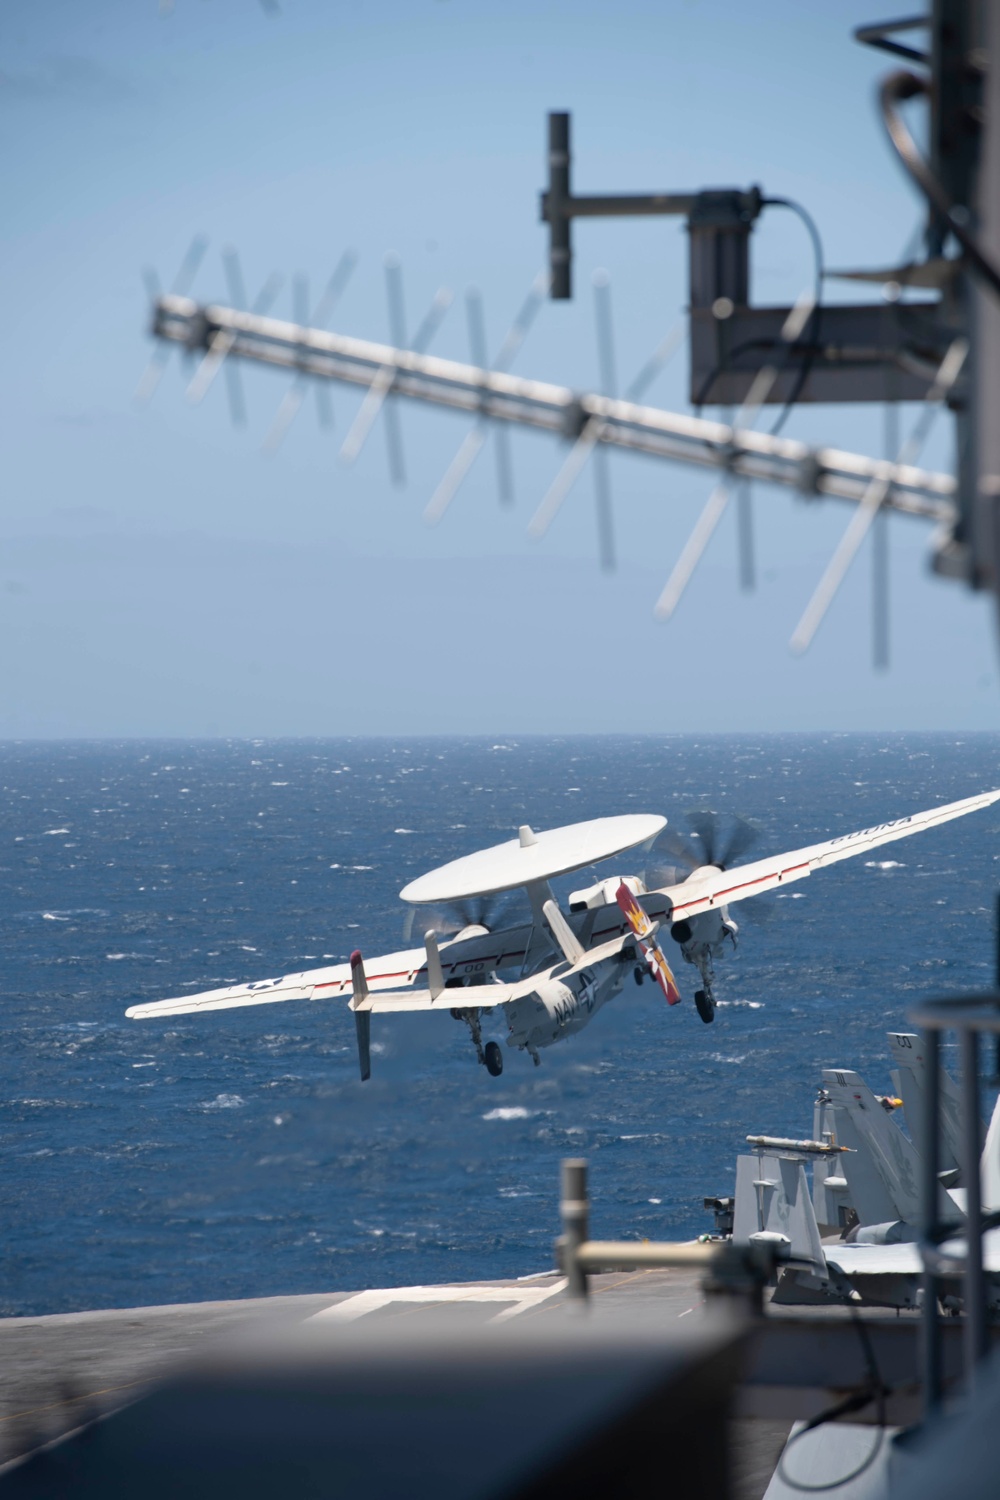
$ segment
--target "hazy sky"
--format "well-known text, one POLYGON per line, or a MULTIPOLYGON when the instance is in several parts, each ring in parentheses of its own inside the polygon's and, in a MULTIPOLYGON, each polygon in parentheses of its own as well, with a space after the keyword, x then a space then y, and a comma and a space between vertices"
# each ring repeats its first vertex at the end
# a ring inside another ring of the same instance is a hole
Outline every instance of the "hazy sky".
MULTIPOLYGON (((381 424, 351 471, 336 456, 360 396, 335 388, 336 432, 321 433, 310 401, 274 458, 259 448, 289 377, 247 369, 248 428, 231 428, 221 380, 198 410, 183 397, 189 373, 176 352, 151 408, 137 412, 131 397, 150 350, 141 266, 152 264, 169 283, 196 231, 211 237, 195 294, 222 297, 221 246, 238 246, 251 296, 270 271, 309 273, 314 295, 346 246, 360 259, 333 326, 357 335, 388 339, 382 258, 390 248, 402 258, 411 331, 440 285, 457 294, 434 351, 468 358, 463 294, 470 282, 483 288, 491 344, 496 346, 546 253, 538 217, 547 109, 572 109, 578 191, 648 191, 762 183, 769 193, 799 197, 818 219, 831 267, 892 262, 920 215, 875 120, 874 84, 893 64, 850 40, 872 4, 653 0, 398 0, 351 4, 288 0, 272 15, 254 0, 180 0, 164 15, 154 0, 18 1, 0 11, 4 328, 1 374, 5 464, 0 509, 0 736, 272 734, 996 727, 1000 705, 988 602, 927 576, 928 528, 897 518, 892 534, 892 671, 871 670, 868 553, 862 555, 809 655, 792 659, 786 641, 849 515, 844 507, 755 490, 761 586, 752 598, 738 592, 734 515, 726 518, 674 621, 655 625, 651 607, 712 484, 709 474, 616 453, 611 460, 621 570, 610 580, 597 569, 592 478, 586 473, 543 544, 528 541, 526 523, 564 456, 553 438, 513 434, 517 505, 498 505, 493 454, 485 451, 443 525, 428 531, 420 511, 469 427, 457 414, 404 407, 408 487, 391 487, 381 424)), ((686 238, 679 220, 623 220, 576 224, 577 300, 545 307, 515 369, 584 388, 597 381, 590 270, 605 266, 611 277, 620 383, 625 384, 675 320, 686 296, 686 238)), ((774 210, 754 232, 754 298, 791 301, 811 275, 809 247, 796 220, 774 210)), ((789 434, 881 455, 884 438, 880 409, 816 408, 792 415, 789 434)), ((682 349, 647 399, 685 410, 686 351, 682 349)), ((952 436, 943 420, 924 458, 950 468, 952 436)), ((275 312, 292 316, 287 283, 275 312)))

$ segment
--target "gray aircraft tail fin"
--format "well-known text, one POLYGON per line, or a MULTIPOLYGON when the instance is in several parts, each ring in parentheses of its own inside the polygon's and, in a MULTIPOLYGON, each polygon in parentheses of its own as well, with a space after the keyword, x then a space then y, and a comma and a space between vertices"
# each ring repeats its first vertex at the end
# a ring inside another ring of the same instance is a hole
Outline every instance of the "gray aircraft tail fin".
MULTIPOLYGON (((926 1094, 925 1052, 923 1039, 917 1034, 889 1032, 888 1036, 890 1056, 894 1065, 891 1076, 896 1093, 902 1098, 905 1120, 911 1139, 920 1150, 923 1140, 924 1101, 926 1094)), ((940 1095, 941 1137, 939 1146, 941 1171, 954 1171, 961 1158, 961 1121, 959 1089, 950 1074, 942 1067, 940 1095)))
POLYGON ((837 1143, 852 1148, 852 1152, 841 1159, 860 1224, 867 1225, 902 1220, 912 1224, 920 1223, 920 1163, 916 1149, 856 1072, 830 1069, 822 1073, 823 1086, 833 1110, 837 1143))
POLYGON ((761 1151, 753 1156, 738 1156, 734 1211, 733 1242, 745 1244, 773 1241, 778 1237, 787 1243, 789 1255, 814 1269, 822 1279, 826 1273, 826 1262, 807 1182, 804 1159, 792 1153, 761 1151))
MULTIPOLYGON (((845 1232, 856 1219, 857 1213, 853 1203, 841 1156, 835 1154, 830 1156, 817 1156, 813 1163, 813 1204, 820 1235, 845 1232)), ((820 1088, 814 1105, 813 1136, 815 1140, 834 1144, 837 1131, 837 1124, 833 1107, 825 1090, 820 1088)))

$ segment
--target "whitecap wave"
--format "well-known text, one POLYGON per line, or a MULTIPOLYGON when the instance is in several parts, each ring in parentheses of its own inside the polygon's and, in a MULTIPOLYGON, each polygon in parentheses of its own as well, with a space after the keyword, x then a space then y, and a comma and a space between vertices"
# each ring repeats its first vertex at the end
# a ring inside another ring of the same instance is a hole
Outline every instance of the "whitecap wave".
POLYGON ((530 1117, 531 1112, 523 1106, 496 1107, 482 1115, 483 1121, 506 1121, 526 1119, 530 1117))

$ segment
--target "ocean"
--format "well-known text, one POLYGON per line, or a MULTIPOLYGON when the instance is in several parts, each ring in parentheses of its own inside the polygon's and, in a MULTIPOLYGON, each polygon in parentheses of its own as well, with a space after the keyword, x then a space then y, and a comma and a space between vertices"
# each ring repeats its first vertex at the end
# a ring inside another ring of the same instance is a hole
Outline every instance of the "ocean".
MULTIPOLYGON (((907 1028, 907 1006, 924 997, 993 984, 1000 820, 997 807, 820 872, 782 893, 734 906, 741 946, 717 966, 718 1019, 705 1027, 694 1012, 695 970, 675 965, 686 1003, 670 1010, 649 987, 627 986, 585 1032, 543 1052, 541 1067, 508 1050, 499 1080, 477 1066, 466 1028, 446 1015, 374 1018, 372 1081, 359 1082, 352 1018, 344 1001, 282 1004, 153 1022, 126 1021, 126 1005, 343 960, 355 946, 372 955, 402 946, 401 886, 433 865, 512 836, 523 821, 538 829, 620 812, 662 812, 678 827, 691 807, 739 813, 761 830, 752 858, 811 843, 998 785, 1000 735, 821 735, 73 743, 0 745, 2 1005, 0 1314, 15 1315, 531 1274, 551 1266, 562 1156, 590 1159, 594 1232, 600 1237, 689 1237, 713 1227, 702 1197, 731 1191, 745 1134, 807 1135, 820 1068, 856 1067, 877 1092, 889 1088, 886 1030, 907 1028)), ((638 862, 624 856, 599 873, 630 873, 638 862)))

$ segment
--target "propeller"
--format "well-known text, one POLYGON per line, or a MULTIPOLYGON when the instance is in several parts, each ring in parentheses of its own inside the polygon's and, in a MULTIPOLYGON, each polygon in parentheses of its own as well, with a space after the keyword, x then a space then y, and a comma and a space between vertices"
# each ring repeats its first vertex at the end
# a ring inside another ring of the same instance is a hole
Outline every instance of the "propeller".
POLYGON ((682 881, 694 870, 707 864, 726 870, 758 841, 760 831, 752 824, 735 814, 722 815, 706 809, 694 809, 684 814, 691 831, 690 836, 668 827, 659 834, 650 851, 651 858, 642 877, 648 889, 659 888, 682 881))
POLYGON ((432 929, 437 935, 450 937, 470 926, 479 926, 490 932, 513 925, 520 919, 528 920, 520 891, 506 891, 487 895, 477 895, 434 906, 424 905, 411 907, 405 914, 403 940, 408 943, 421 940, 425 932, 432 929))
MULTIPOLYGON (((696 869, 707 864, 725 870, 750 850, 760 838, 760 829, 736 814, 721 814, 705 809, 687 811, 685 818, 691 830, 690 835, 669 827, 663 830, 651 846, 649 863, 641 876, 648 890, 657 889, 682 883, 696 869)), ((774 914, 773 898, 764 893, 740 908, 748 917, 762 925, 767 925, 774 914)))

